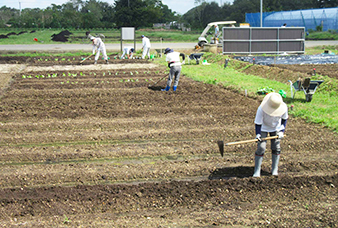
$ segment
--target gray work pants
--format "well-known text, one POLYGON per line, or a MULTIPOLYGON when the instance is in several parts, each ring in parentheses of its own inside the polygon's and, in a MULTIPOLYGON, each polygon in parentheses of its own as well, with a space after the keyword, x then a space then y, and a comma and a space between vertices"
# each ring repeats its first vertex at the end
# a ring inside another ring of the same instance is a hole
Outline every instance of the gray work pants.
MULTIPOLYGON (((280 139, 271 139, 271 146, 272 154, 274 154, 279 155, 281 151, 280 143, 280 139)), ((258 156, 263 156, 266 150, 266 146, 267 142, 266 140, 258 142, 257 145, 257 149, 255 153, 258 156)), ((265 138, 269 135, 268 134, 271 136, 276 136, 277 134, 277 132, 261 132, 261 138, 265 138)))
POLYGON ((174 66, 170 67, 169 78, 168 76, 167 86, 169 86, 170 88, 173 79, 174 77, 174 82, 173 86, 178 86, 179 79, 181 70, 181 65, 177 65, 179 66, 174 66))

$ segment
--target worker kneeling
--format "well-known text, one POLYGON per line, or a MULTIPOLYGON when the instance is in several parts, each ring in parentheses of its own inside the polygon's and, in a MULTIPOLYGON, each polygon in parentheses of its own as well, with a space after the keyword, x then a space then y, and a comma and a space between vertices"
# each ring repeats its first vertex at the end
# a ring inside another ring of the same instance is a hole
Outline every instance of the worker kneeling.
POLYGON ((135 48, 129 47, 124 47, 122 57, 121 55, 121 59, 125 58, 125 54, 129 60, 130 59, 133 57, 134 49, 135 48))
POLYGON ((178 85, 181 69, 181 64, 183 64, 185 63, 185 55, 182 53, 176 52, 175 53, 173 49, 167 48, 166 48, 164 52, 165 55, 166 53, 166 61, 168 62, 168 66, 170 69, 169 75, 166 87, 165 89, 162 89, 162 91, 169 91, 173 80, 174 78, 173 91, 176 91, 178 85), (182 63, 180 61, 180 55, 182 58, 182 63))
POLYGON ((261 173, 261 167, 263 158, 266 148, 267 140, 261 140, 261 138, 266 138, 268 135, 273 136, 277 136, 279 138, 271 139, 272 161, 272 175, 278 175, 278 167, 281 149, 280 142, 284 135, 285 130, 288 117, 288 112, 287 107, 282 98, 280 94, 272 92, 266 95, 261 104, 258 108, 256 113, 255 122, 254 120, 255 125, 256 139, 258 140, 257 145, 257 149, 255 153, 255 167, 253 177, 260 177, 261 173))

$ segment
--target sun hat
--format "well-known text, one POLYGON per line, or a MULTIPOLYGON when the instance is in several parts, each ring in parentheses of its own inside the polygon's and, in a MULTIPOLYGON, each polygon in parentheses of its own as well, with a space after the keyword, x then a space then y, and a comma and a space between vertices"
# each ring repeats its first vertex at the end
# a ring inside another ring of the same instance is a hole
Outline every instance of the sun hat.
POLYGON ((280 116, 284 114, 287 110, 287 107, 279 93, 272 92, 265 96, 260 106, 264 112, 271 116, 280 116))
POLYGON ((143 38, 146 36, 142 35, 140 36, 143 38))
POLYGON ((130 51, 133 52, 134 52, 134 48, 131 48, 130 51))
POLYGON ((166 48, 164 52, 164 54, 166 54, 174 51, 172 50, 174 49, 166 48))
POLYGON ((94 40, 95 38, 96 37, 92 36, 91 35, 90 40, 94 40))

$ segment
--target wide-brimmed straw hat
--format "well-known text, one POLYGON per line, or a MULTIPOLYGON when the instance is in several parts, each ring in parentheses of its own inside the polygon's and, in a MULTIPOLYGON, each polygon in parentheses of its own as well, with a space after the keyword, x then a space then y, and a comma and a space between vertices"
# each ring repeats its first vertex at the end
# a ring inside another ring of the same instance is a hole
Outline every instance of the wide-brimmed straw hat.
POLYGON ((271 116, 280 116, 284 114, 287 110, 287 107, 279 93, 272 92, 265 96, 260 106, 264 112, 271 116))

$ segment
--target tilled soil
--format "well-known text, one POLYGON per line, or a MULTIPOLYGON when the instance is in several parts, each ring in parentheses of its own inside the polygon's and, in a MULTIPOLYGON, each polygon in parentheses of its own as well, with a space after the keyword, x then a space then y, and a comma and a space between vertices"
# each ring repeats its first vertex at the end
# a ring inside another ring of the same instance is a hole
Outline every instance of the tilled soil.
POLYGON ((219 86, 201 83, 182 76, 177 91, 162 92, 166 79, 159 80, 167 75, 166 69, 148 61, 136 60, 131 64, 113 63, 108 65, 86 66, 82 69, 54 63, 28 66, 14 74, 9 86, 2 93, 0 111, 1 136, 0 173, 0 226, 47 227, 212 227, 234 227, 336 227, 338 219, 337 189, 338 183, 337 136, 324 127, 289 116, 286 136, 282 141, 282 152, 278 178, 270 175, 271 153, 267 150, 263 163, 262 178, 253 178, 255 144, 244 144, 226 147, 224 157, 221 157, 216 141, 221 140, 228 142, 254 138, 253 120, 261 99, 248 97, 219 86))

